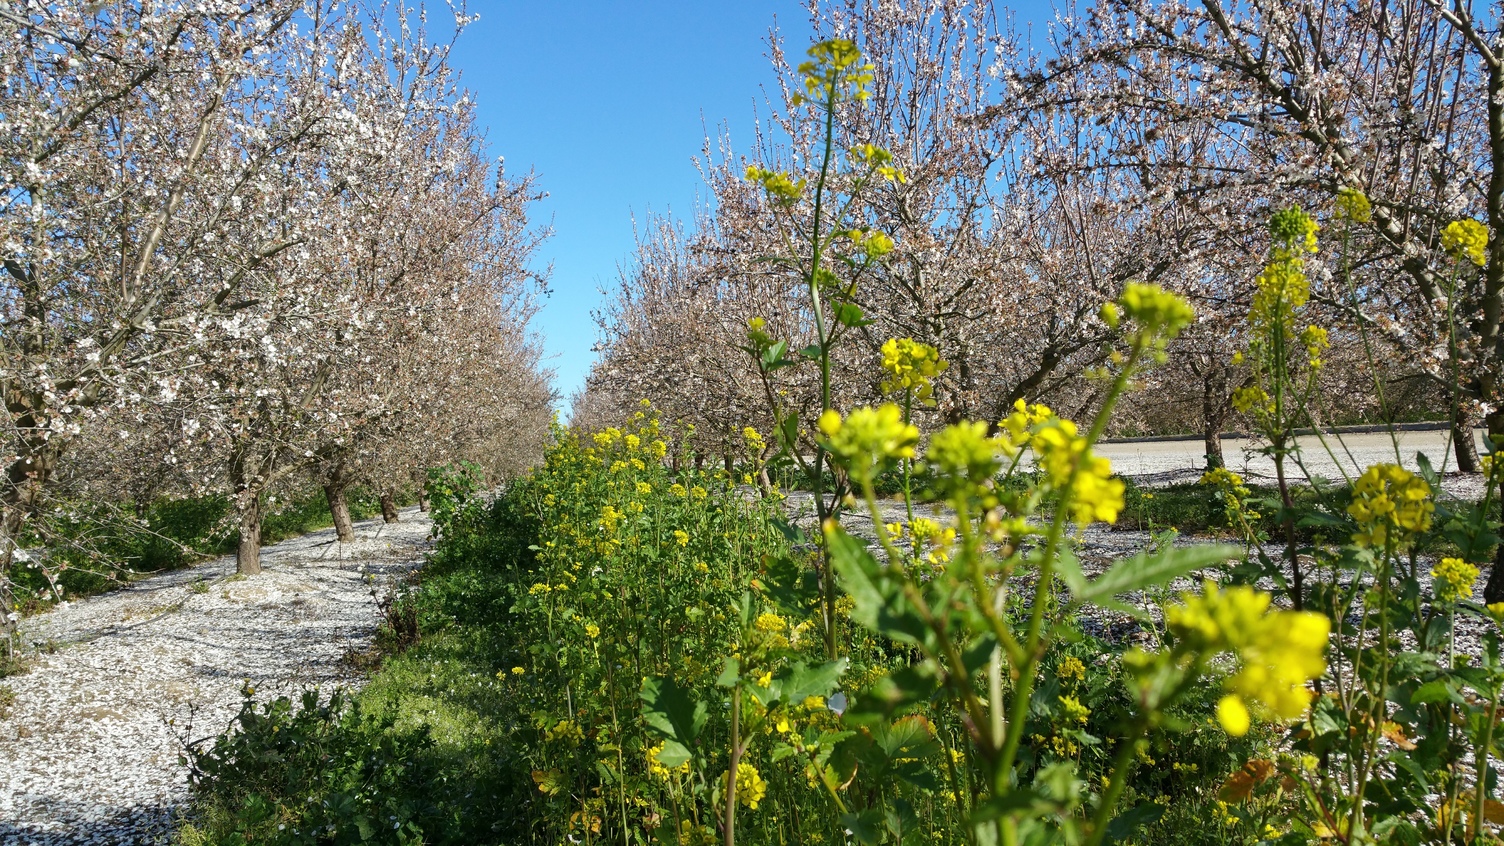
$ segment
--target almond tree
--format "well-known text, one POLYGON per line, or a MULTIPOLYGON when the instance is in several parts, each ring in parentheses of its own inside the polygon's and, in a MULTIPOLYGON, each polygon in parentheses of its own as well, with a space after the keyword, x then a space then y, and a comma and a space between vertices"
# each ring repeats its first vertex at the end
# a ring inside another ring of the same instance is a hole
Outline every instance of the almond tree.
POLYGON ((0 504, 0 606, 10 624, 11 599, 6 576, 24 519, 40 504, 57 463, 94 409, 126 392, 154 393, 161 375, 171 371, 159 349, 171 329, 230 317, 246 306, 246 285, 265 265, 300 242, 295 232, 263 230, 248 238, 223 239, 223 230, 258 200, 261 181, 277 173, 319 127, 323 88, 304 77, 318 49, 329 5, 321 1, 269 0, 248 3, 133 0, 104 6, 73 2, 0 9, 0 101, 6 131, 1 134, 0 258, 5 286, 0 391, 5 398, 10 446, 0 504))

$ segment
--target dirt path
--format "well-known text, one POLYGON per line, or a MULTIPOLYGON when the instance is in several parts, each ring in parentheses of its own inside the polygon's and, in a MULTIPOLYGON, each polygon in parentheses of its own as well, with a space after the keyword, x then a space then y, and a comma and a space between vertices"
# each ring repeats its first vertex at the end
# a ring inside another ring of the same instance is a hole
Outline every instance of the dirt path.
MULTIPOLYGON (((1198 479, 1205 466, 1203 441, 1198 440, 1162 440, 1134 442, 1109 442, 1098 445, 1097 452, 1111 460, 1114 471, 1148 484, 1190 481, 1198 479)), ((1347 433, 1338 438, 1327 436, 1328 452, 1319 439, 1309 436, 1298 439, 1307 470, 1313 475, 1336 480, 1345 472, 1354 477, 1372 463, 1396 463, 1396 445, 1388 433, 1347 433)), ((1266 443, 1239 438, 1226 438, 1224 442, 1224 455, 1229 468, 1253 481, 1268 483, 1276 477, 1272 459, 1260 452, 1266 443)), ((1443 459, 1450 459, 1446 431, 1429 430, 1396 432, 1400 463, 1413 470, 1417 451, 1425 453, 1437 470, 1443 470, 1443 459)), ((1479 477, 1449 473, 1445 488, 1458 496, 1475 497, 1482 495, 1479 477)), ((1455 471, 1455 460, 1446 460, 1445 470, 1455 471)), ((1304 477, 1298 468, 1291 467, 1293 477, 1304 477)), ((1475 434, 1482 450, 1482 430, 1475 434)))
POLYGON ((178 761, 185 741, 219 734, 240 708, 242 687, 249 681, 260 700, 314 685, 325 687, 359 681, 345 655, 368 644, 377 622, 376 599, 390 582, 422 561, 430 527, 428 516, 408 508, 399 524, 385 525, 379 519, 356 524, 357 542, 337 544, 331 528, 265 548, 262 576, 235 580, 232 556, 142 581, 128 588, 61 607, 23 623, 22 637, 45 650, 30 673, 3 681, 16 695, 9 717, 0 721, 0 844, 165 844, 174 814, 188 798, 186 770, 178 761))

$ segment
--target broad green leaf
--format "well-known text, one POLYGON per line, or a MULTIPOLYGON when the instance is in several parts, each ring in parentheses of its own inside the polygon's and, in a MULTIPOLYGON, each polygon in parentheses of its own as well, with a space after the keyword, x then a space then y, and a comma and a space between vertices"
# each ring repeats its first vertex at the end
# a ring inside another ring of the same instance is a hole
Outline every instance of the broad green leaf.
POLYGON ((799 617, 805 616, 820 594, 819 576, 815 571, 800 564, 787 555, 764 556, 764 573, 753 583, 785 613, 799 617))
POLYGON ((780 673, 773 681, 771 688, 782 701, 790 705, 797 705, 810 696, 828 697, 837 686, 841 675, 847 666, 848 658, 840 659, 811 667, 798 663, 780 673))
POLYGON ((683 747, 686 758, 695 741, 703 729, 707 719, 707 709, 705 704, 696 700, 690 691, 680 686, 673 679, 664 677, 648 677, 643 680, 640 695, 643 705, 642 712, 645 723, 666 741, 665 750, 669 742, 676 743, 683 747))
POLYGON ((791 363, 784 358, 787 349, 787 341, 778 341, 763 352, 761 362, 765 370, 775 370, 791 363))
POLYGON ((1092 603, 1102 605, 1122 594, 1147 587, 1163 585, 1190 572, 1242 557, 1243 549, 1234 546, 1198 544, 1184 547, 1171 547, 1155 553, 1145 552, 1117 562, 1098 578, 1089 582, 1082 591, 1075 593, 1074 603, 1092 603))
POLYGON ((864 846, 877 846, 882 842, 884 833, 884 819, 882 814, 875 810, 869 810, 858 813, 849 813, 841 816, 840 823, 845 829, 849 830, 856 841, 864 846))
POLYGON ((1106 838, 1107 842, 1125 842, 1135 830, 1158 820, 1164 814, 1165 806, 1152 802, 1143 802, 1117 815, 1109 822, 1106 838))
POLYGON ((841 579, 842 586, 855 603, 851 618, 854 622, 895 640, 921 645, 927 642, 931 634, 924 622, 914 611, 904 596, 902 576, 878 563, 861 541, 837 528, 826 536, 835 571, 841 579))
POLYGON ((1445 680, 1437 679, 1421 685, 1411 694, 1410 701, 1414 704, 1428 704, 1449 701, 1460 701, 1460 698, 1449 684, 1445 680))
POLYGON ((938 689, 938 681, 928 662, 917 665, 898 668, 879 678, 866 690, 861 692, 845 716, 847 722, 854 725, 871 724, 888 718, 897 711, 922 703, 930 701, 938 689))
POLYGON ((718 686, 728 688, 734 687, 740 680, 740 667, 739 660, 733 657, 727 657, 723 670, 716 682, 718 686))
POLYGON ((814 361, 819 360, 822 351, 818 345, 812 344, 803 348, 799 351, 799 355, 809 360, 814 361))
POLYGON ((852 303, 843 303, 836 306, 835 315, 836 320, 843 325, 852 328, 868 325, 872 322, 864 319, 864 315, 860 307, 852 303))

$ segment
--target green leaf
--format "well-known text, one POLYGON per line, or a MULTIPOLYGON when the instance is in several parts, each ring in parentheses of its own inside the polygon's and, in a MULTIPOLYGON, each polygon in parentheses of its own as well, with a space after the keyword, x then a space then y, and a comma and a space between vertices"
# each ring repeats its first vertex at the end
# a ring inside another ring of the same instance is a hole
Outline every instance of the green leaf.
POLYGON ((1447 681, 1438 679, 1423 684, 1412 693, 1410 700, 1412 704, 1428 704, 1449 701, 1462 701, 1447 681))
POLYGON ((728 688, 734 687, 740 680, 740 667, 738 659, 732 657, 728 657, 725 662, 723 671, 717 679, 716 684, 721 687, 728 688))
POLYGON ((821 349, 818 345, 812 344, 800 350, 798 354, 809 360, 814 361, 819 360, 821 353, 821 349))
POLYGON ((803 566, 787 555, 770 556, 764 557, 764 574, 753 583, 786 614, 804 617, 820 595, 819 577, 815 571, 803 566))
POLYGON ((847 723, 857 725, 874 723, 887 718, 899 710, 930 701, 938 689, 939 683, 931 666, 927 662, 918 665, 898 668, 879 678, 866 690, 861 692, 845 716, 847 723))
POLYGON ((1440 479, 1429 458, 1424 453, 1416 452, 1416 458, 1419 474, 1431 487, 1433 491, 1440 489, 1440 479))
POLYGON ((790 364, 784 357, 787 347, 787 341, 778 341, 763 352, 761 362, 764 369, 769 370, 774 370, 790 364))
POLYGON ((863 543, 838 527, 826 537, 833 565, 843 587, 855 603, 850 619, 859 624, 895 640, 921 645, 925 644, 931 635, 928 627, 910 605, 903 592, 903 578, 895 569, 882 566, 868 551, 863 543))
POLYGON ((842 658, 812 667, 799 662, 780 673, 773 681, 770 689, 786 704, 797 705, 810 696, 828 697, 836 689, 840 677, 847 665, 849 659, 842 658))
POLYGON ((1127 839, 1136 829, 1156 821, 1164 814, 1165 806, 1152 802, 1143 802, 1117 815, 1108 823, 1106 842, 1121 842, 1127 839))
POLYGON ((707 721, 707 708, 705 703, 697 701, 689 690, 679 686, 673 679, 664 677, 648 677, 643 680, 640 697, 643 703, 642 714, 647 725, 665 740, 665 750, 674 742, 684 749, 685 760, 707 721))
POLYGON ((834 314, 836 320, 842 325, 853 328, 869 325, 873 322, 865 320, 862 310, 856 305, 852 303, 841 303, 836 306, 834 314))
POLYGON ((875 810, 867 810, 857 814, 849 813, 841 816, 840 823, 844 828, 850 831, 855 839, 864 846, 877 846, 882 842, 884 830, 884 819, 881 813, 875 810))
POLYGON ((1187 573, 1243 557, 1243 549, 1234 546, 1198 544, 1184 547, 1173 547, 1154 553, 1147 551, 1117 562, 1098 578, 1088 583, 1083 590, 1074 594, 1075 604, 1092 603, 1102 605, 1127 592, 1165 584, 1187 573))

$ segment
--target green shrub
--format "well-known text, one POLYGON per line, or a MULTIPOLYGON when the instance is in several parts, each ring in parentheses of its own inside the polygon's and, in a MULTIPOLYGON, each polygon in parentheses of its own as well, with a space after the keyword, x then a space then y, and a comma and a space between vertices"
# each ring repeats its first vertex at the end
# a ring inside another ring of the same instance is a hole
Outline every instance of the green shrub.
POLYGON ((219 738, 213 747, 191 756, 190 779, 200 802, 199 821, 183 841, 210 844, 336 844, 373 843, 414 844, 428 841, 423 832, 458 810, 434 799, 429 788, 441 772, 424 752, 433 746, 424 729, 398 730, 392 717, 370 713, 338 690, 323 703, 317 690, 305 691, 297 704, 285 696, 258 706, 247 696, 231 732, 219 738))

